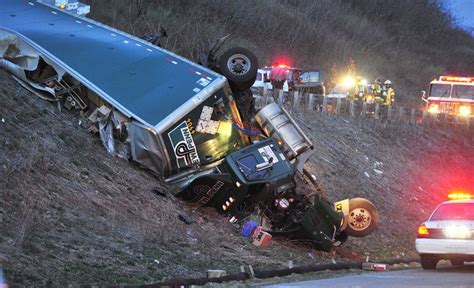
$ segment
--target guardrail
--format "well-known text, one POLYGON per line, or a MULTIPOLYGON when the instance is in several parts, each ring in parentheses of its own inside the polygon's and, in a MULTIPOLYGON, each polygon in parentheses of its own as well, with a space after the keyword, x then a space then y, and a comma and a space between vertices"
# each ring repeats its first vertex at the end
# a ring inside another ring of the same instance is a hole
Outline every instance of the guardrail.
POLYGON ((386 105, 379 103, 368 104, 363 101, 344 98, 332 98, 320 95, 309 93, 300 93, 296 91, 286 92, 282 90, 253 91, 257 107, 262 107, 268 103, 275 102, 292 112, 302 111, 306 113, 310 113, 324 117, 328 117, 349 116, 353 118, 366 119, 373 119, 381 121, 396 122, 401 122, 422 127, 434 128, 437 127, 456 127, 466 131, 473 131, 472 127, 474 123, 473 117, 467 117, 444 114, 432 114, 425 110, 413 109, 406 108, 399 105, 386 105))

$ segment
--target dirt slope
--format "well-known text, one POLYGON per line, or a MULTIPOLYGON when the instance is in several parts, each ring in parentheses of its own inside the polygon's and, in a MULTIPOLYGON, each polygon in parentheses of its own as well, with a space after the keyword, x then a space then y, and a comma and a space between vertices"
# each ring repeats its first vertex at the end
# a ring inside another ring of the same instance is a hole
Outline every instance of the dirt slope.
POLYGON ((307 256, 308 249, 283 240, 275 243, 267 249, 258 250, 223 218, 211 210, 200 209, 196 211, 170 196, 164 197, 155 191, 166 192, 173 188, 164 185, 148 172, 124 160, 108 155, 97 136, 88 134, 86 120, 79 115, 65 111, 59 112, 56 105, 37 98, 18 85, 5 71, 0 70, 0 119, 0 194, 0 267, 4 268, 9 284, 24 286, 59 286, 86 284, 141 283, 148 281, 158 281, 165 277, 184 277, 201 276, 208 269, 225 269, 231 272, 238 272, 240 264, 251 264, 258 269, 283 267, 290 260, 300 263, 328 262, 330 255, 314 252, 314 259, 307 256), (190 226, 178 219, 181 210, 195 221, 190 226))
MULTIPOLYGON (((237 272, 240 264, 250 264, 259 269, 282 268, 292 259, 296 265, 329 262, 332 256, 279 238, 268 249, 257 249, 223 218, 211 210, 192 208, 166 193, 173 188, 165 185, 148 172, 127 161, 108 155, 97 136, 87 133, 87 121, 79 115, 66 111, 60 112, 54 104, 39 99, 22 88, 0 69, 0 118, 0 195, 0 265, 4 268, 8 281, 16 286, 57 286, 86 284, 141 283, 160 280, 164 277, 179 277, 202 276, 206 269, 225 269, 229 272, 237 272), (177 218, 182 210, 195 221, 189 226, 177 218), (165 192, 165 198, 155 191, 165 192)), ((472 177, 474 153, 474 138, 449 129, 424 131, 406 124, 394 124, 338 118, 325 118, 296 111, 295 116, 317 145, 317 153, 311 161, 311 168, 332 200, 358 196, 370 198, 380 210, 380 228, 372 235, 363 239, 351 239, 335 254, 337 260, 360 259, 366 251, 379 258, 414 255, 414 241, 416 227, 445 195, 448 190, 458 187, 474 189, 472 177)))

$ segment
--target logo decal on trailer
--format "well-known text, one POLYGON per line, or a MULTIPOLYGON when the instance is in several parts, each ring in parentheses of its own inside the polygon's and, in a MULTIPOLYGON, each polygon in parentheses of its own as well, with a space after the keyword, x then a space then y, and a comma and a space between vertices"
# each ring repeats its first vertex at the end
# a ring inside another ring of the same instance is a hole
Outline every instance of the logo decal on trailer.
POLYGON ((200 160, 196 150, 196 147, 190 130, 186 121, 183 121, 181 124, 168 133, 169 138, 175 154, 178 168, 190 166, 194 164, 199 164, 200 160))

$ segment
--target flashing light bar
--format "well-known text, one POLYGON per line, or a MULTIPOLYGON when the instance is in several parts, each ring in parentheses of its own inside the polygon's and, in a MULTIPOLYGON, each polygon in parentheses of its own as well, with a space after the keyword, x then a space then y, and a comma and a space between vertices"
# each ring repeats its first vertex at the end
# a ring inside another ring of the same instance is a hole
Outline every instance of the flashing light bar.
POLYGON ((470 83, 474 82, 474 77, 465 77, 447 76, 440 76, 439 81, 443 81, 456 82, 470 83))
POLYGON ((285 64, 275 64, 277 65, 266 66, 265 65, 263 69, 265 69, 280 68, 289 70, 292 69, 299 69, 301 68, 297 68, 289 66, 285 64))
POLYGON ((472 195, 468 193, 462 192, 453 192, 448 195, 448 199, 451 200, 466 200, 473 199, 472 195))

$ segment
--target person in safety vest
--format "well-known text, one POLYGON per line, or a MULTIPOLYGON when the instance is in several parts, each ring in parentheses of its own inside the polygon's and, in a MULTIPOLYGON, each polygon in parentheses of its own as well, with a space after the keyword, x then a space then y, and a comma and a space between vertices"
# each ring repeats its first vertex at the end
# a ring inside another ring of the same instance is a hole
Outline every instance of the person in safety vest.
POLYGON ((376 101, 381 101, 382 97, 382 83, 380 79, 378 78, 377 77, 371 87, 376 101))
POLYGON ((392 82, 391 81, 387 79, 384 83, 384 104, 387 105, 392 105, 394 102, 395 95, 395 91, 392 86, 392 82))

